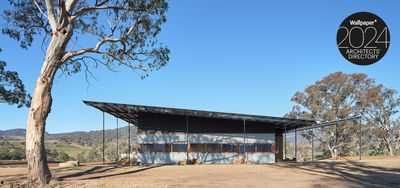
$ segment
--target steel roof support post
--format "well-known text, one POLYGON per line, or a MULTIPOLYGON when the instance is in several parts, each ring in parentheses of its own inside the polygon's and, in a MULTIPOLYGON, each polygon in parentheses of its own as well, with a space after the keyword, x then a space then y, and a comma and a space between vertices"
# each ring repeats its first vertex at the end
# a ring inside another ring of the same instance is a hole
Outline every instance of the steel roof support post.
MULTIPOLYGON (((131 145, 130 141, 131 143, 131 137, 130 128, 131 126, 129 121, 128 126, 128 148, 129 162, 129 166, 131 166, 131 148, 130 143, 131 145)), ((130 119, 130 109, 128 109, 129 117, 130 119)))
POLYGON ((246 162, 247 161, 246 150, 246 119, 243 119, 243 129, 244 133, 243 131, 244 141, 244 148, 243 146, 244 150, 244 161, 246 162))
POLYGON ((116 159, 118 164, 119 158, 119 141, 118 128, 119 130, 118 123, 118 118, 116 118, 116 124, 117 128, 116 133, 117 141, 116 139, 117 151, 117 158, 116 159))
POLYGON ((285 122, 285 128, 284 126, 285 130, 285 140, 284 145, 285 143, 285 149, 284 147, 285 150, 284 155, 284 159, 288 158, 287 157, 287 126, 285 122))
POLYGON ((312 161, 314 161, 314 132, 312 128, 311 130, 311 134, 313 135, 311 135, 312 149, 312 161))
POLYGON ((104 166, 105 163, 105 113, 103 110, 103 122, 102 137, 102 162, 104 166))
POLYGON ((187 115, 186 116, 186 149, 187 161, 189 158, 189 140, 188 136, 189 126, 189 119, 187 115))
POLYGON ((335 125, 335 147, 337 148, 334 149, 336 161, 339 157, 338 150, 338 148, 336 147, 338 144, 338 120, 335 125))
POLYGON ((360 123, 359 132, 359 136, 360 134, 359 139, 359 160, 363 159, 362 158, 362 123, 361 125, 362 121, 361 116, 359 122, 360 123))
POLYGON ((295 160, 297 163, 297 129, 295 129, 295 160))

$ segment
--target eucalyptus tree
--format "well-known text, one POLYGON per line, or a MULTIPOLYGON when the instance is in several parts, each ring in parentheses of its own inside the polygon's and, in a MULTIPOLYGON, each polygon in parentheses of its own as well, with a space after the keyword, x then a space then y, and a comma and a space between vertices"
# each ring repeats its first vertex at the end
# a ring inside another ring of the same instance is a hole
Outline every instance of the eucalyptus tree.
POLYGON ((367 104, 365 108, 366 109, 364 114, 367 120, 367 124, 374 135, 379 139, 380 139, 383 146, 389 156, 394 156, 400 148, 400 117, 399 113, 400 107, 400 99, 397 95, 397 90, 387 88, 379 84, 377 87, 371 89, 363 95, 362 100, 364 100, 364 104, 367 104))
MULTIPOLYGON (((6 66, 7 66, 6 62, 2 60, 0 60, 0 102, 2 103, 6 103, 10 105, 17 105, 18 109, 24 106, 29 107, 30 103, 31 96, 26 92, 25 87, 17 72, 13 71, 6 70, 6 66)), ((0 48, 0 52, 2 51, 0 48)))
POLYGON ((161 25, 166 22, 166 12, 169 4, 163 0, 8 0, 10 9, 3 11, 3 17, 8 24, 2 28, 2 33, 19 42, 20 47, 27 49, 32 46, 34 39, 40 38, 43 42, 41 46, 46 46, 43 65, 36 82, 27 122, 26 145, 26 158, 28 162, 28 183, 33 184, 50 182, 51 174, 48 167, 44 143, 44 136, 46 120, 51 110, 52 98, 51 92, 54 78, 59 70, 66 74, 72 74, 84 69, 86 74, 90 63, 104 65, 112 71, 119 65, 138 71, 143 78, 152 70, 165 66, 169 59, 169 49, 157 40, 157 36, 161 30, 161 25))
MULTIPOLYGON (((296 92, 292 99, 291 99, 295 104, 292 109, 293 110, 286 115, 292 117, 310 119, 314 120, 331 121, 362 115, 365 110, 363 100, 361 100, 363 94, 371 88, 376 87, 374 79, 368 78, 366 74, 347 74, 340 72, 335 72, 307 87, 302 91, 296 92)), ((356 130, 353 123, 345 123, 340 126, 334 127, 328 127, 324 129, 323 134, 320 138, 319 141, 327 147, 332 157, 338 157, 338 149, 340 148, 344 149, 345 145, 351 142, 355 136, 356 130)))

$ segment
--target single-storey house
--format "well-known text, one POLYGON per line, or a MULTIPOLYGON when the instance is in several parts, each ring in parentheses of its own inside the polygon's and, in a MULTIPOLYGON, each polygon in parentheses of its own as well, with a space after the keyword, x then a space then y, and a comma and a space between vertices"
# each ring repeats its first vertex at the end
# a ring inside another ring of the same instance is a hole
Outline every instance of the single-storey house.
POLYGON ((138 161, 142 163, 175 163, 187 159, 196 159, 203 163, 231 163, 240 156, 246 160, 257 164, 268 163, 274 163, 283 159, 283 135, 285 132, 313 125, 315 121, 277 117, 254 115, 231 113, 184 109, 125 104, 109 103, 102 102, 84 101, 84 103, 125 121, 137 127, 138 131, 132 141, 135 147, 133 150, 138 161))

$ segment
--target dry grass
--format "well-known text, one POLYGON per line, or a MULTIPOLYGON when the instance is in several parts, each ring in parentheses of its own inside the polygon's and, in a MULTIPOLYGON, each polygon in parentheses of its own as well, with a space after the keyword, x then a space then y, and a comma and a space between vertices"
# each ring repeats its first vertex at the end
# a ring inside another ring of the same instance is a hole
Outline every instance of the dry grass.
MULTIPOLYGON (((379 160, 373 159, 361 161, 326 161, 298 163, 284 163, 273 165, 189 165, 185 166, 171 165, 160 166, 156 165, 142 166, 120 166, 92 164, 88 164, 79 167, 63 168, 52 167, 53 174, 58 180, 52 181, 49 187, 114 187, 118 188, 129 187, 245 187, 400 187, 400 161, 397 159, 388 158, 379 160)), ((24 187, 26 168, 22 165, 15 165, 10 167, 4 166, 0 166, 0 179, 4 181, 3 186, 12 184, 24 187)))

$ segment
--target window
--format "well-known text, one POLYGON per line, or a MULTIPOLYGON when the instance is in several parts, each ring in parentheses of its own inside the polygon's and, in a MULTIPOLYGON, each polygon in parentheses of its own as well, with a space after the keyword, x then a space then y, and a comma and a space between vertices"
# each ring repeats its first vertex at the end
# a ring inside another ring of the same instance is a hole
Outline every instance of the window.
POLYGON ((146 153, 163 152, 171 152, 171 145, 169 144, 142 144, 140 147, 140 153, 146 153))
POLYGON ((175 152, 187 152, 187 144, 172 144, 172 151, 175 152))
POLYGON ((238 149, 237 144, 222 144, 222 152, 238 152, 238 149))
POLYGON ((191 144, 190 147, 190 152, 207 152, 206 149, 206 144, 191 144))
POLYGON ((246 152, 256 152, 256 145, 254 144, 245 144, 246 148, 246 152))
POLYGON ((222 152, 221 149, 221 144, 206 144, 206 151, 212 153, 218 153, 222 152))
POLYGON ((272 152, 272 144, 268 144, 268 143, 266 144, 256 144, 257 150, 257 152, 272 152))
MULTIPOLYGON (((190 152, 209 153, 219 153, 223 152, 236 153, 242 153, 245 151, 249 153, 260 152, 273 152, 273 144, 268 143, 252 144, 213 144, 215 143, 206 144, 194 143, 190 145, 190 152)), ((155 153, 159 152, 163 153, 176 152, 187 152, 187 144, 141 144, 136 147, 140 153, 155 153)))

